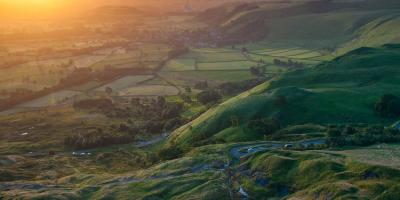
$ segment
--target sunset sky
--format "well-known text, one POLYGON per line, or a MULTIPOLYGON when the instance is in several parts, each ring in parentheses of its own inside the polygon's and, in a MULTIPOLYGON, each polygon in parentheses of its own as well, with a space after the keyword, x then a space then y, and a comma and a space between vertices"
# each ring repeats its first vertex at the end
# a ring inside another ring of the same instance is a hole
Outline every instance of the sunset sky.
POLYGON ((0 0, 0 15, 1 19, 12 18, 39 18, 58 17, 72 15, 86 10, 92 8, 105 5, 135 5, 139 2, 135 0, 0 0))
POLYGON ((235 1, 233 0, 200 0, 202 1, 196 0, 0 0, 0 20, 14 19, 29 19, 52 18, 72 16, 92 8, 107 5, 126 5, 138 7, 143 6, 147 8, 157 8, 161 10, 172 9, 182 9, 187 2, 194 5, 195 9, 203 9, 208 7, 208 4, 213 5, 224 2, 235 1))

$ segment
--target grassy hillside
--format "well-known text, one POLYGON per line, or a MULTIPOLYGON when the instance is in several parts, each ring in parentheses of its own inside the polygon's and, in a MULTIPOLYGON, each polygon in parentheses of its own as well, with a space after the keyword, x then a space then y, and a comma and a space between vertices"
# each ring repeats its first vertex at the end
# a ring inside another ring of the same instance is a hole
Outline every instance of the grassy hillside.
POLYGON ((273 80, 258 86, 211 109, 192 122, 176 130, 170 138, 170 143, 182 146, 189 146, 212 142, 212 136, 220 134, 227 135, 239 133, 247 135, 256 133, 241 131, 249 121, 265 118, 273 118, 278 119, 282 126, 310 123, 322 124, 343 123, 388 123, 392 120, 385 120, 376 116, 373 111, 374 105, 383 94, 390 94, 400 95, 399 80, 400 48, 396 45, 387 45, 380 48, 360 48, 326 63, 310 68, 289 72, 273 80), (231 134, 224 134, 228 129, 231 134), (232 118, 239 123, 233 123, 232 118))
POLYGON ((400 41, 400 37, 398 34, 400 30, 400 16, 397 11, 397 14, 392 14, 383 16, 369 22, 364 26, 355 32, 355 37, 350 41, 346 43, 341 47, 339 48, 338 52, 341 53, 346 52, 352 49, 361 47, 366 46, 379 46, 380 44, 384 44, 389 43, 393 41, 400 41))
POLYGON ((396 199, 395 196, 399 195, 396 190, 399 186, 393 178, 399 176, 399 171, 391 168, 380 166, 372 166, 352 161, 347 160, 347 157, 335 154, 329 154, 310 152, 299 152, 277 151, 259 154, 251 158, 246 162, 242 164, 240 168, 242 172, 248 170, 252 172, 247 176, 241 176, 239 181, 248 192, 250 196, 256 199, 267 199, 264 197, 284 197, 289 200, 312 199, 368 199, 387 200, 396 199))
POLYGON ((209 10, 200 15, 198 19, 214 26, 224 34, 225 42, 263 40, 270 41, 283 41, 287 43, 323 48, 333 49, 347 43, 340 52, 345 52, 363 46, 377 46, 400 41, 397 35, 398 29, 398 20, 396 16, 400 8, 400 3, 388 0, 384 2, 372 0, 367 2, 353 1, 339 1, 309 2, 299 1, 292 3, 282 2, 278 3, 264 2, 240 4, 230 4, 209 10))

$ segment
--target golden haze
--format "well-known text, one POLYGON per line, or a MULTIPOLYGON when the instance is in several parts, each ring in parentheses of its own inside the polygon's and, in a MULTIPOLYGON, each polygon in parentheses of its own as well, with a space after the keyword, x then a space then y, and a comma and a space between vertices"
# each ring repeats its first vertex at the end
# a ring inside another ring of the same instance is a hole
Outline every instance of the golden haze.
POLYGON ((129 5, 135 4, 136 0, 0 0, 0 20, 23 19, 42 19, 64 17, 73 16, 80 12, 84 11, 88 9, 104 5, 109 5, 116 4, 120 5, 124 4, 129 5))
POLYGON ((0 20, 21 19, 33 19, 48 18, 59 17, 69 12, 71 8, 72 4, 72 0, 0 0, 0 20))

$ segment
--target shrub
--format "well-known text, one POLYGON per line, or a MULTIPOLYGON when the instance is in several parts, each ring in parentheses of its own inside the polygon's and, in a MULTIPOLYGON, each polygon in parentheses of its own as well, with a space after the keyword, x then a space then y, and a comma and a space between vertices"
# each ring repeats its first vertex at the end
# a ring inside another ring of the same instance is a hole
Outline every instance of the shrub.
POLYGON ((173 130, 177 128, 182 124, 182 120, 178 117, 171 119, 167 121, 164 125, 164 131, 169 131, 173 130))
POLYGON ((169 147, 162 148, 158 153, 159 158, 163 159, 164 160, 169 160, 177 158, 183 154, 183 152, 180 148, 171 146, 167 146, 169 147))

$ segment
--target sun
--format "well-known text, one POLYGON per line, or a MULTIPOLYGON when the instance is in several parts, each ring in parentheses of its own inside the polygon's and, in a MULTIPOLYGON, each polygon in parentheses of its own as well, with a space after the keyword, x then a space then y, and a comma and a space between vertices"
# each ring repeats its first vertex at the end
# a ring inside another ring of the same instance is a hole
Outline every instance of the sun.
MULTIPOLYGON (((11 0, 13 1, 8 1, 11 4, 17 4, 21 5, 24 4, 28 4, 32 5, 33 4, 39 5, 52 4, 50 3, 57 1, 55 0, 11 0)), ((7 0, 0 0, 1 1, 5 1, 7 0)))
POLYGON ((51 16, 49 17, 58 15, 61 11, 66 9, 65 8, 68 2, 73 0, 0 0, 0 20, 5 19, 11 17, 24 18, 51 16))

